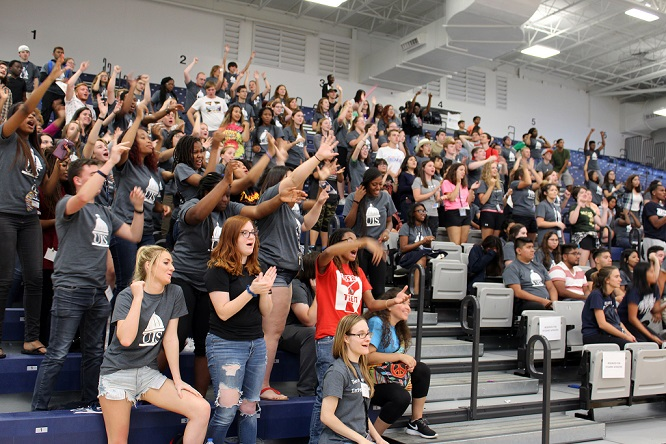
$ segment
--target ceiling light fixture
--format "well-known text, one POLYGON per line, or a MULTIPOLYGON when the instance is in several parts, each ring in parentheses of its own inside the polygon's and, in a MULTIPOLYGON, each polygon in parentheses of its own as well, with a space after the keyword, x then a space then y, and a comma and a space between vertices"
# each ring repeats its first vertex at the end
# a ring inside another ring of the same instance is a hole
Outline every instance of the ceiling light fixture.
POLYGON ((633 8, 626 11, 625 10, 625 14, 644 21, 651 22, 659 19, 659 16, 636 8, 633 8))
POLYGON ((655 110, 653 113, 657 115, 666 117, 666 108, 660 108, 662 109, 655 110))
POLYGON ((306 0, 310 2, 319 4, 332 7, 338 7, 347 0, 306 0))
POLYGON ((532 56, 540 58, 548 58, 556 55, 560 53, 559 50, 541 45, 535 45, 521 50, 521 53, 532 56))

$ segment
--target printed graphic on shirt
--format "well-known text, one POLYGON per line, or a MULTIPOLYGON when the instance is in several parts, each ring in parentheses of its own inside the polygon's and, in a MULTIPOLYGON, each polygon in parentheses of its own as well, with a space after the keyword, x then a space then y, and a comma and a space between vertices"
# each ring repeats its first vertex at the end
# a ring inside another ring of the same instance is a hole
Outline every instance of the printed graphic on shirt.
POLYGON ((141 342, 139 344, 140 347, 151 347, 157 345, 161 339, 165 328, 163 322, 160 317, 153 313, 150 319, 146 328, 142 334, 141 342))
POLYGON ((101 247, 106 248, 109 246, 109 232, 108 225, 100 218, 99 214, 95 214, 96 220, 95 226, 92 231, 93 236, 93 240, 92 245, 101 247))
POLYGON ((41 172, 43 168, 43 165, 40 159, 35 155, 34 150, 31 149, 30 152, 34 161, 36 174, 33 175, 29 160, 26 160, 26 164, 25 169, 20 172, 25 175, 32 177, 38 177, 41 172))
POLYGON ((268 142, 267 138, 268 132, 267 130, 264 130, 260 136, 259 141, 259 145, 266 145, 268 142))
POLYGON ((530 269, 530 279, 533 287, 540 287, 544 286, 543 280, 542 279, 540 275, 534 271, 535 270, 530 269))
POLYGON ((366 226, 369 227, 379 226, 380 224, 380 214, 378 209, 374 207, 370 204, 366 212, 366 226))
POLYGON ((357 276, 344 274, 337 270, 336 271, 336 279, 337 283, 336 290, 335 310, 347 313, 357 313, 362 299, 362 284, 361 279, 357 276))
POLYGON ((222 110, 221 103, 213 101, 206 101, 205 104, 205 111, 209 113, 217 113, 222 112, 222 110))
POLYGON ((159 184, 151 177, 145 191, 145 202, 150 204, 154 204, 156 198, 160 191, 159 184))
POLYGON ((666 208, 657 208, 656 213, 658 217, 662 217, 666 216, 666 208))
POLYGON ((530 200, 534 200, 535 198, 535 193, 532 189, 528 189, 527 199, 530 200))
POLYGON ((222 229, 219 225, 220 224, 216 223, 216 227, 214 228, 213 233, 211 239, 211 246, 210 251, 212 251, 217 245, 218 244, 222 229))

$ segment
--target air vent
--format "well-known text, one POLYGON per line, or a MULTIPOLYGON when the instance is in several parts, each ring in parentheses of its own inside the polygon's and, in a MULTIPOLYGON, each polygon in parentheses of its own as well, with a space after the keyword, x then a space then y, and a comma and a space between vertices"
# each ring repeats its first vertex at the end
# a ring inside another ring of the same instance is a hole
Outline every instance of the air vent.
POLYGON ((408 52, 425 45, 426 41, 426 34, 420 34, 402 42, 401 41, 401 46, 402 50, 408 52))

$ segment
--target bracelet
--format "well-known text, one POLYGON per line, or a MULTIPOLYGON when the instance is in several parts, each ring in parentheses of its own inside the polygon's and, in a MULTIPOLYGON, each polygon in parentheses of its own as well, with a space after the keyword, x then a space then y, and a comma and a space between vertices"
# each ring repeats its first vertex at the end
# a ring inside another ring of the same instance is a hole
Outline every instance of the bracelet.
POLYGON ((258 297, 259 295, 260 294, 254 293, 250 288, 250 287, 249 283, 246 287, 246 291, 254 298, 258 297))
POLYGON ((105 179, 108 179, 108 174, 106 174, 100 170, 97 170, 96 173, 100 175, 105 179))
POLYGON ((320 164, 322 162, 316 155, 315 153, 314 157, 320 164))
POLYGON ((353 203, 356 203, 358 206, 360 203, 360 201, 353 200, 353 203))
POLYGON ((143 214, 145 210, 138 211, 135 209, 134 208, 134 213, 139 214, 143 214))

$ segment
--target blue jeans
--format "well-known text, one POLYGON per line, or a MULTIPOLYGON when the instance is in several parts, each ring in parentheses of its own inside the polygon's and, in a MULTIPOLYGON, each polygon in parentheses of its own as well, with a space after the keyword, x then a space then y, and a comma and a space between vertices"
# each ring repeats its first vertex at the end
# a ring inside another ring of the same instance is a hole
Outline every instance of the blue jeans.
MULTIPOLYGON (((215 442, 224 443, 228 430, 234 419, 240 404, 245 400, 258 403, 267 361, 266 345, 263 337, 258 339, 247 341, 232 341, 223 339, 213 334, 209 333, 206 338, 206 352, 210 374, 216 394, 215 409, 209 424, 207 437, 213 438, 215 442), (239 399, 237 403, 229 408, 220 404, 221 389, 233 389, 238 392, 239 399)), ((239 442, 243 444, 251 444, 256 442, 257 428, 257 414, 246 414, 241 412, 238 423, 239 442)))
POLYGON ((316 365, 316 371, 318 380, 318 384, 316 392, 316 396, 311 419, 310 430, 310 444, 317 444, 321 435, 323 427, 320 419, 322 399, 322 392, 323 382, 325 374, 329 368, 335 361, 332 354, 334 336, 327 336, 315 341, 317 358, 316 365))
POLYGON ((29 215, 23 216, 4 213, 0 213, 0 237, 2 244, 2 252, 0 256, 0 341, 2 337, 3 324, 7 300, 14 276, 15 264, 17 257, 21 265, 24 285, 24 299, 25 321, 24 342, 31 342, 39 339, 41 303, 42 293, 42 278, 43 258, 42 243, 43 237, 38 215, 29 215))
POLYGON ((110 249, 113 260, 116 277, 116 286, 114 290, 114 298, 124 289, 129 286, 133 275, 136 259, 136 254, 139 247, 146 245, 151 245, 155 244, 154 238, 152 234, 144 234, 141 240, 138 244, 129 241, 116 236, 111 236, 110 249))
POLYGON ((106 296, 104 288, 97 289, 91 288, 61 288, 54 289, 51 321, 50 342, 44 359, 39 367, 32 400, 32 410, 47 410, 50 399, 59 374, 78 328, 81 328, 81 350, 82 354, 81 369, 81 378, 82 400, 88 402, 96 401, 100 369, 103 358, 103 351, 104 335, 108 318, 111 313, 111 308, 106 296))

